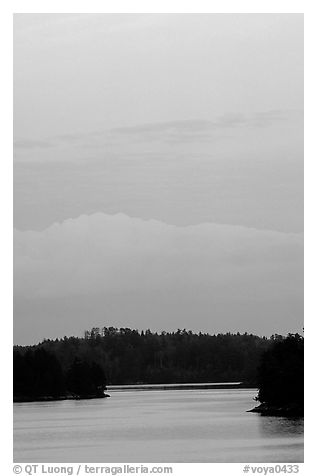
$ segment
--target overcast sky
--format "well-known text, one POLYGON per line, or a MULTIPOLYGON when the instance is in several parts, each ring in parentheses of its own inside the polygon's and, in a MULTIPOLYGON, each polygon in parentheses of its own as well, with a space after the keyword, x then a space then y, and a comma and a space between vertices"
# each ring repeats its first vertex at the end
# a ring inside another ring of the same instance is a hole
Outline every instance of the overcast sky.
POLYGON ((45 337, 82 334, 87 327, 108 325, 159 330, 183 328, 210 332, 245 331, 268 335, 302 330, 303 313, 303 14, 17 14, 14 23, 14 213, 15 234, 14 323, 16 344, 34 343, 45 337))

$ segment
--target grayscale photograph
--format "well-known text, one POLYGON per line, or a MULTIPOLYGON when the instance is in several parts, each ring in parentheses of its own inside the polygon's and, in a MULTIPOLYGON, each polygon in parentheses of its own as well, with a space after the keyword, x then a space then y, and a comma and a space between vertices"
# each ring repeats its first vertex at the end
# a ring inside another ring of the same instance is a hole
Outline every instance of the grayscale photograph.
POLYGON ((13 114, 14 145, 13 170, 14 271, 13 328, 13 458, 15 463, 283 463, 297 467, 304 459, 304 25, 303 13, 14 13, 13 18, 13 114))

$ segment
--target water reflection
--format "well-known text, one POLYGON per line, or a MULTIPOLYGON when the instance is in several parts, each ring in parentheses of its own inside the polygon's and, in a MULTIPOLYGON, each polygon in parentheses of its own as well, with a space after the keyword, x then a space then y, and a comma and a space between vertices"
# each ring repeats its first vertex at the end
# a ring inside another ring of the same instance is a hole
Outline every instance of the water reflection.
POLYGON ((273 417, 262 417, 257 414, 247 412, 254 404, 253 398, 256 390, 198 390, 127 391, 114 393, 110 399, 79 401, 20 403, 14 405, 14 462, 21 462, 142 462, 279 462, 301 462, 303 458, 303 420, 273 417))
POLYGON ((304 419, 302 418, 276 417, 264 416, 258 416, 259 424, 259 430, 261 434, 265 437, 277 437, 297 435, 302 435, 304 431, 304 419))

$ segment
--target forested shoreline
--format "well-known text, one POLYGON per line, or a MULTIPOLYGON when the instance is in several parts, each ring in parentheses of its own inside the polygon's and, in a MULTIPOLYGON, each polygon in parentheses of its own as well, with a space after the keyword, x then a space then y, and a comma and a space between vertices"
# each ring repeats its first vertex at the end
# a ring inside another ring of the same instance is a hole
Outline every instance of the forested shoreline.
MULTIPOLYGON (((268 338, 246 333, 231 333, 212 335, 205 333, 195 333, 185 329, 172 332, 153 332, 149 330, 143 331, 127 328, 104 327, 85 331, 84 337, 65 337, 61 339, 47 340, 32 346, 15 346, 13 350, 14 368, 14 401, 21 401, 70 398, 88 398, 103 397, 107 385, 156 384, 170 384, 214 382, 241 382, 242 386, 259 388, 259 401, 267 404, 272 395, 265 389, 271 378, 270 369, 278 368, 283 349, 278 352, 274 349, 281 346, 283 342, 296 341, 298 348, 304 342, 300 335, 286 337, 275 335, 268 338), (273 349, 275 360, 270 357, 273 349)), ((295 370, 301 365, 296 356, 295 370)))
POLYGON ((304 338, 298 334, 290 334, 285 338, 276 338, 270 347, 264 353, 261 358, 257 374, 257 379, 258 395, 256 399, 260 402, 259 406, 252 410, 265 415, 304 416, 304 338))

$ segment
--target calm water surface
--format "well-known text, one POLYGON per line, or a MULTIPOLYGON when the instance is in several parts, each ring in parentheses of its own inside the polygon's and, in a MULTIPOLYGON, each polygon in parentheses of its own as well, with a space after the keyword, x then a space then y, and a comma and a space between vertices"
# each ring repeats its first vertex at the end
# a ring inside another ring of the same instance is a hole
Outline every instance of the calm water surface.
POLYGON ((291 419, 279 417, 263 417, 245 411, 255 406, 253 399, 257 390, 232 389, 216 389, 204 390, 199 389, 189 390, 113 391, 110 398, 90 400, 28 403, 14 403, 14 462, 195 462, 303 462, 303 419, 291 419))

